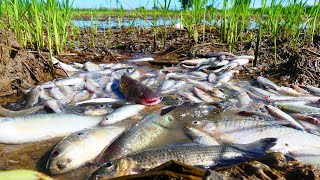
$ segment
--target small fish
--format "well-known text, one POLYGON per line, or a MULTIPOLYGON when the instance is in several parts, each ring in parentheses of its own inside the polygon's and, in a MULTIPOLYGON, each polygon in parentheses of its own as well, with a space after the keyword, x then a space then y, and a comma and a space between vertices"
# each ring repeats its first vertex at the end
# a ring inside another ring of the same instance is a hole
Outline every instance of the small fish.
POLYGON ((302 126, 294 119, 289 115, 277 108, 270 105, 266 105, 265 107, 271 115, 273 115, 275 118, 285 120, 291 124, 293 126, 301 130, 305 131, 305 128, 302 126))
POLYGON ((51 97, 57 100, 60 100, 64 98, 66 96, 60 91, 59 87, 52 87, 49 91, 51 97))
POLYGON ((71 103, 69 104, 73 104, 78 103, 82 101, 88 100, 90 96, 90 94, 87 90, 83 90, 85 91, 80 92, 73 97, 75 98, 73 98, 71 103))
POLYGON ((320 125, 320 120, 319 118, 308 115, 303 114, 299 113, 291 113, 290 116, 292 116, 294 118, 303 120, 312 124, 319 125, 320 125))
POLYGON ((54 112, 57 113, 62 113, 64 110, 63 104, 62 104, 57 100, 54 99, 47 101, 44 103, 44 107, 48 108, 54 112))
POLYGON ((305 101, 315 103, 320 103, 320 97, 310 96, 302 96, 298 97, 288 96, 266 96, 265 99, 266 100, 270 102, 283 101, 305 101))
POLYGON ((270 80, 261 76, 258 76, 256 79, 256 80, 260 85, 265 86, 266 86, 275 90, 279 90, 280 88, 280 87, 270 80))
POLYGON ((219 145, 219 143, 212 137, 208 134, 197 129, 192 127, 186 127, 185 130, 186 133, 191 137, 192 141, 200 144, 207 145, 219 145))
POLYGON ((85 79, 84 78, 70 77, 72 78, 60 79, 52 82, 57 86, 74 86, 78 84, 84 83, 85 79))
POLYGON ((134 105, 130 105, 121 107, 117 109, 110 114, 103 118, 103 119, 99 124, 103 126, 116 123, 117 122, 121 121, 135 115, 141 111, 145 108, 145 105, 136 104, 134 105))
POLYGON ((307 114, 320 114, 320 108, 318 108, 302 104, 298 103, 276 103, 276 106, 285 111, 300 113, 307 114))
POLYGON ((275 145, 277 140, 276 138, 268 138, 247 144, 241 144, 219 145, 214 146, 192 145, 169 146, 157 149, 146 150, 135 154, 130 155, 124 158, 108 162, 99 168, 91 177, 91 179, 109 178, 140 173, 158 166, 170 160, 174 160, 193 166, 200 166, 206 168, 210 168, 220 166, 232 165, 237 163, 242 162, 260 157, 266 153, 266 151, 275 145))
POLYGON ((153 105, 157 104, 161 102, 161 98, 148 87, 133 79, 125 75, 121 77, 120 82, 120 87, 119 89, 121 93, 125 96, 127 100, 132 101, 145 105, 153 105))
POLYGON ((180 92, 177 94, 191 101, 196 103, 200 103, 203 102, 203 101, 194 96, 193 93, 185 92, 180 92))
POLYGON ((301 94, 309 95, 310 93, 306 90, 298 86, 294 85, 290 85, 290 87, 298 92, 303 93, 301 94))
POLYGON ((76 105, 87 104, 96 104, 107 103, 111 103, 120 101, 120 99, 108 98, 94 98, 96 99, 91 99, 75 103, 76 105))
POLYGON ((0 105, 0 116, 9 117, 14 117, 19 116, 28 115, 38 112, 38 111, 43 109, 45 107, 41 106, 36 106, 26 109, 14 111, 10 110, 5 108, 0 105))
POLYGON ((31 89, 27 95, 27 99, 26 102, 27 100, 26 108, 30 108, 34 106, 37 102, 38 104, 39 98, 44 92, 43 88, 40 86, 35 86, 35 87, 31 89))
POLYGON ((85 63, 84 64, 84 69, 90 72, 93 71, 98 71, 103 69, 98 65, 91 62, 87 62, 85 63))
POLYGON ((261 96, 275 96, 275 94, 268 91, 264 90, 260 88, 257 88, 252 86, 248 88, 250 89, 249 90, 254 93, 261 96))
POLYGON ((301 85, 303 86, 299 86, 306 89, 315 95, 320 95, 320 88, 311 86, 305 86, 301 85))
POLYGON ((291 88, 282 86, 279 86, 280 89, 277 91, 280 92, 282 94, 290 96, 301 96, 305 94, 302 94, 291 88))
POLYGON ((182 64, 192 65, 196 65, 200 63, 204 64, 202 63, 207 63, 211 60, 210 59, 202 58, 198 58, 200 59, 195 59, 185 60, 179 63, 182 64))
POLYGON ((144 58, 135 59, 127 60, 129 62, 135 62, 133 63, 141 62, 145 62, 152 61, 155 59, 151 57, 146 57, 144 58))
POLYGON ((58 64, 63 70, 72 74, 75 72, 81 71, 80 70, 75 68, 70 65, 64 63, 58 60, 57 58, 53 57, 52 60, 53 64, 58 64))
POLYGON ((59 174, 64 173, 77 168, 93 160, 106 148, 117 138, 125 131, 126 127, 109 126, 107 127, 99 127, 77 131, 69 135, 60 141, 54 148, 51 153, 48 161, 46 166, 49 173, 52 174, 59 174))
POLYGON ((214 102, 214 99, 207 93, 195 87, 193 87, 192 90, 199 98, 205 102, 214 102))
POLYGON ((238 73, 240 71, 238 70, 229 70, 231 71, 227 71, 217 77, 216 84, 216 86, 220 86, 221 84, 229 82, 232 77, 234 73, 238 73))
POLYGON ((19 144, 33 142, 50 139, 54 137, 60 137, 79 130, 96 126, 102 119, 102 117, 92 116, 83 116, 71 114, 36 114, 34 115, 20 116, 12 118, 13 117, 4 117, 0 118, 0 143, 11 144, 19 144))
POLYGON ((111 144, 107 150, 103 153, 102 160, 107 161, 120 158, 130 154, 138 152, 147 148, 153 147, 161 137, 165 137, 165 135, 169 132, 169 128, 174 125, 174 119, 172 115, 166 114, 162 115, 158 114, 152 114, 146 116, 141 120, 135 124, 118 138, 115 142, 111 144))
POLYGON ((237 105, 238 108, 245 108, 249 106, 252 102, 252 100, 247 93, 248 92, 242 92, 238 94, 237 97, 238 102, 237 105))
POLYGON ((160 91, 164 91, 172 87, 176 82, 177 81, 171 80, 164 80, 160 87, 160 91))

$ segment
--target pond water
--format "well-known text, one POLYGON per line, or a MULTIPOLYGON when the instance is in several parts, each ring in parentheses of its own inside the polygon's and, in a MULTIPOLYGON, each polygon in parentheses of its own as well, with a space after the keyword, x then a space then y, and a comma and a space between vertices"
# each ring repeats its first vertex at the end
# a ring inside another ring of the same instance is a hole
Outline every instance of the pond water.
POLYGON ((149 19, 143 19, 139 18, 135 19, 129 18, 107 18, 103 20, 77 20, 73 20, 72 23, 74 25, 82 28, 89 27, 96 27, 99 29, 109 28, 122 27, 122 26, 127 27, 131 26, 134 27, 144 27, 149 28, 153 27, 153 25, 157 26, 170 25, 175 24, 179 22, 179 20, 175 19, 169 19, 159 18, 155 20, 149 19))

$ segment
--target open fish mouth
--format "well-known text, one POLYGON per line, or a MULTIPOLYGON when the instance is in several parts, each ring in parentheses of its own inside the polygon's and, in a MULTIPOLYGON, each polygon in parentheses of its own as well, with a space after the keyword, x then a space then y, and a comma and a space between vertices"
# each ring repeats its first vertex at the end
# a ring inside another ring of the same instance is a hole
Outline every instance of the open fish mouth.
POLYGON ((157 97, 153 98, 141 99, 140 103, 144 105, 153 105, 157 104, 161 102, 161 98, 160 97, 157 97))

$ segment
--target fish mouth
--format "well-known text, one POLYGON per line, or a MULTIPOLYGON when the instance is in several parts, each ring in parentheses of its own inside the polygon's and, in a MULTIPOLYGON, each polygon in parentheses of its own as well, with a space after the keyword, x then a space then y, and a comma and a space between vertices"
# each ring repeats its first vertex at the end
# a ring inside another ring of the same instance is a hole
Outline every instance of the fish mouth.
POLYGON ((157 104, 161 102, 161 98, 160 97, 156 97, 154 98, 149 98, 141 99, 140 102, 141 104, 146 105, 153 105, 157 104))

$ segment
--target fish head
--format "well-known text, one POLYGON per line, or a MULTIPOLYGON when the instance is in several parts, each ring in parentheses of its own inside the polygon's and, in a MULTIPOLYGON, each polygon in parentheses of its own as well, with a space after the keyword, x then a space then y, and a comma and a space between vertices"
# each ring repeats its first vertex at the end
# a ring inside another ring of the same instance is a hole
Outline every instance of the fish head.
POLYGON ((68 163, 71 162, 71 159, 68 159, 68 160, 61 157, 61 150, 58 148, 54 148, 50 155, 50 157, 47 163, 46 167, 50 174, 60 174, 68 171, 68 163))
POLYGON ((129 100, 131 100, 137 103, 145 105, 153 105, 157 104, 161 102, 161 97, 157 94, 153 92, 150 88, 142 84, 136 80, 131 78, 128 76, 122 76, 120 80, 120 90, 123 95, 129 100))
POLYGON ((101 166, 91 175, 90 180, 108 179, 132 174, 136 174, 139 173, 135 171, 136 167, 136 163, 134 163, 134 161, 129 158, 126 158, 117 160, 113 161, 110 161, 105 163, 101 166))
POLYGON ((196 120, 192 121, 185 123, 185 128, 188 129, 193 128, 191 129, 196 129, 202 131, 212 131, 216 130, 216 126, 212 123, 208 122, 210 121, 204 120, 196 120))
POLYGON ((161 102, 161 97, 155 93, 150 89, 145 89, 145 91, 141 91, 137 93, 138 97, 139 97, 137 102, 144 105, 155 105, 161 102))

